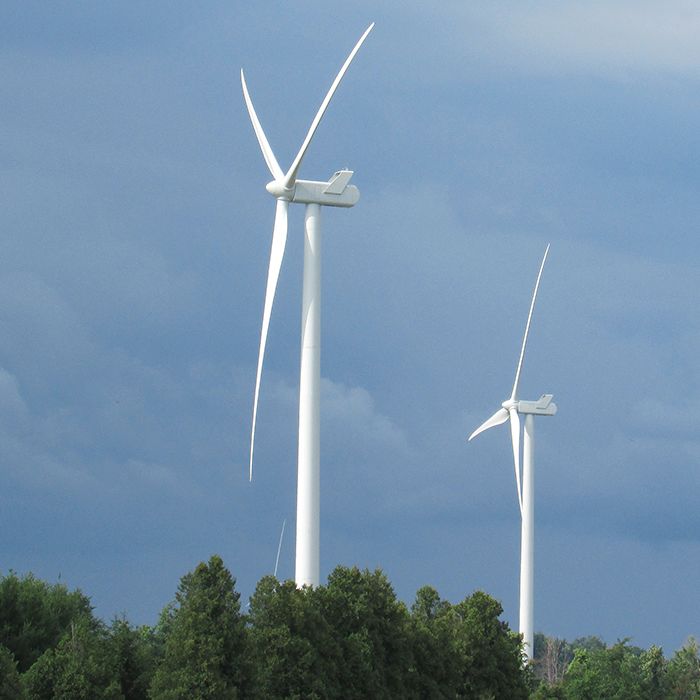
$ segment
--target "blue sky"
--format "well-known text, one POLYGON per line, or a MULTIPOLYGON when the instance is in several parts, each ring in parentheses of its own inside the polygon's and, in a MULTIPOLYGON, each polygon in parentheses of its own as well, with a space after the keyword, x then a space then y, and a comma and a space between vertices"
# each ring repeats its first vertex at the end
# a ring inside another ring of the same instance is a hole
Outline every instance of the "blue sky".
POLYGON ((12 569, 82 587, 105 619, 124 611, 133 622, 154 623, 184 573, 216 551, 223 556, 245 597, 274 565, 281 522, 288 519, 279 575, 292 577, 303 208, 291 207, 289 242, 271 325, 258 421, 255 480, 247 481, 247 456, 255 367, 274 205, 264 186, 269 177, 247 116, 238 80, 241 66, 267 135, 283 168, 291 161, 334 74, 370 20, 377 23, 333 100, 299 175, 320 180, 341 167, 353 168, 362 199, 353 210, 324 210, 322 402, 322 577, 338 563, 383 568, 404 601, 425 583, 455 602, 479 587, 501 599, 510 624, 517 626, 519 519, 507 430, 493 430, 468 445, 465 437, 498 407, 510 390, 534 278, 545 244, 551 242, 521 382, 523 398, 553 392, 560 413, 537 422, 535 628, 567 638, 590 634, 673 650, 700 631, 699 384, 700 136, 700 10, 691 2, 514 2, 305 3, 4 3, 0 9, 0 351, 0 522, 3 535, 1 571, 12 569))

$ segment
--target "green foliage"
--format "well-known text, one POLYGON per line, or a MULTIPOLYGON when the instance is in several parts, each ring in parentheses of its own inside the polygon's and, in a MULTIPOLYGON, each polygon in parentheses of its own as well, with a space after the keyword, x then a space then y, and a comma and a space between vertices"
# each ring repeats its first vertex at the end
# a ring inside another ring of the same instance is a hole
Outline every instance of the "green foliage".
POLYGON ((25 697, 15 659, 11 651, 0 644, 0 700, 21 700, 25 697))
POLYGON ((441 600, 435 588, 425 586, 417 591, 415 601, 411 608, 411 631, 413 654, 412 683, 415 694, 420 698, 446 698, 455 697, 459 683, 459 666, 460 660, 453 642, 454 636, 450 621, 450 603, 441 600))
POLYGON ((34 662, 48 649, 55 647, 72 623, 78 623, 83 617, 92 621, 92 610, 89 599, 78 590, 70 592, 62 584, 51 585, 37 579, 30 574, 21 578, 12 572, 0 579, 0 643, 6 647, 14 654, 20 674, 27 671, 34 662))
POLYGON ((626 645, 626 641, 621 641, 609 648, 590 651, 578 649, 565 677, 565 685, 567 696, 573 700, 585 699, 596 700, 640 700, 643 696, 643 688, 640 656, 626 645))
POLYGON ((332 629, 342 657, 339 680, 345 698, 368 698, 407 697, 409 692, 408 674, 412 664, 408 613, 404 604, 397 600, 393 589, 385 575, 379 569, 373 572, 339 566, 330 574, 327 586, 318 589, 322 614, 332 629))
POLYGON ((164 657, 155 674, 151 688, 151 697, 155 700, 205 700, 226 700, 240 697, 247 681, 245 666, 245 640, 246 632, 234 580, 219 556, 212 556, 208 563, 200 563, 195 570, 182 578, 176 597, 176 605, 165 624, 164 657))
POLYGON ((132 628, 125 619, 116 619, 112 622, 106 641, 107 656, 113 675, 116 679, 118 688, 126 700, 146 700, 148 696, 148 689, 156 666, 156 648, 155 635, 149 627, 132 628))
POLYGON ((562 685, 558 684, 553 684, 551 685, 543 681, 536 689, 534 693, 530 695, 531 700, 567 700, 568 697, 562 685))
POLYGON ((460 660, 459 666, 460 676, 458 691, 459 697, 480 698, 508 698, 514 700, 528 697, 529 692, 527 675, 523 673, 521 637, 510 630, 507 624, 499 619, 503 611, 500 603, 485 593, 477 591, 450 609, 450 617, 456 651, 460 660))
POLYGON ((292 580, 281 584, 274 576, 266 576, 259 583, 251 600, 249 612, 251 665, 255 670, 254 697, 274 699, 279 698, 325 698, 344 697, 338 681, 340 651, 333 636, 333 632, 320 610, 318 589, 304 588, 298 589, 292 580))
POLYGON ((667 670, 667 665, 661 649, 655 646, 646 651, 630 645, 624 639, 608 648, 598 643, 579 646, 567 671, 562 686, 565 692, 564 697, 571 700, 609 700, 664 700, 675 695, 669 696, 667 670))
POLYGON ((683 647, 677 651, 673 658, 668 663, 668 686, 671 691, 671 697, 681 700, 698 700, 700 696, 700 659, 698 653, 698 645, 695 639, 691 637, 683 647))
POLYGON ((78 591, 11 574, 0 579, 0 700, 225 700, 250 697, 254 700, 390 698, 438 700, 447 698, 562 700, 700 700, 700 656, 697 642, 692 638, 668 661, 656 645, 645 651, 622 640, 608 648, 598 637, 583 637, 572 642, 536 634, 534 663, 523 665, 522 640, 500 618, 503 610, 498 602, 479 590, 455 605, 441 599, 435 588, 421 587, 409 612, 383 573, 337 566, 325 586, 297 588, 292 581, 282 583, 272 576, 261 579, 251 600, 249 616, 242 615, 235 581, 216 555, 182 578, 174 602, 163 609, 157 626, 132 628, 125 619, 115 619, 109 627, 94 619, 88 598, 78 591))
POLYGON ((598 637, 581 638, 570 644, 564 641, 542 636, 536 644, 536 669, 541 682, 531 697, 535 700, 544 700, 550 698, 598 700, 700 700, 700 662, 697 643, 691 638, 683 648, 678 651, 670 661, 666 660, 661 649, 653 644, 647 651, 628 644, 626 640, 620 641, 608 648, 598 637), (546 660, 546 650, 558 644, 564 649, 574 649, 574 655, 562 680, 550 681, 540 667, 546 660))
POLYGON ((255 671, 255 698, 472 698, 505 697, 517 699, 527 697, 527 675, 521 666, 521 641, 498 619, 502 611, 499 603, 482 593, 476 593, 455 607, 442 600, 434 589, 427 587, 419 590, 410 613, 396 597, 384 573, 338 566, 330 575, 327 586, 297 589, 293 582, 280 583, 273 577, 262 578, 251 601, 249 620, 251 664, 255 671))
POLYGON ((573 660, 573 653, 578 649, 583 649, 590 652, 604 651, 607 647, 604 641, 597 636, 587 636, 574 639, 571 643, 572 655, 573 660))
POLYGON ((650 700, 665 700, 668 696, 668 691, 669 685, 667 671, 667 663, 663 655, 662 649, 657 646, 653 645, 647 650, 642 653, 640 659, 641 663, 642 685, 644 692, 644 696, 650 700))
POLYGON ((118 682, 110 661, 106 629, 101 625, 92 624, 86 617, 72 626, 55 649, 49 649, 37 660, 23 677, 23 681, 29 700, 119 700, 124 697, 120 691, 118 682))

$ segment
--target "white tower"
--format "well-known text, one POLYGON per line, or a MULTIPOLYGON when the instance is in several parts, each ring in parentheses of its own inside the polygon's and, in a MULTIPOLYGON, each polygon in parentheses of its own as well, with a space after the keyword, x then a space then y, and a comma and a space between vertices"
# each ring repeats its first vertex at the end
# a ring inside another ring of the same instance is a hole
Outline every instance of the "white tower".
POLYGON ((269 144, 253 106, 242 70, 241 79, 245 102, 265 161, 274 179, 265 187, 276 199, 276 209, 263 315, 255 388, 251 433, 250 476, 252 481, 253 452, 261 376, 270 317, 286 243, 289 203, 306 204, 305 224, 300 380, 296 550, 295 580, 298 586, 320 584, 320 418, 321 228, 320 215, 322 206, 351 207, 359 200, 359 190, 349 183, 353 171, 338 170, 328 182, 299 180, 297 174, 306 151, 333 95, 354 57, 374 25, 372 23, 363 34, 344 63, 326 95, 292 164, 286 174, 282 171, 269 144))

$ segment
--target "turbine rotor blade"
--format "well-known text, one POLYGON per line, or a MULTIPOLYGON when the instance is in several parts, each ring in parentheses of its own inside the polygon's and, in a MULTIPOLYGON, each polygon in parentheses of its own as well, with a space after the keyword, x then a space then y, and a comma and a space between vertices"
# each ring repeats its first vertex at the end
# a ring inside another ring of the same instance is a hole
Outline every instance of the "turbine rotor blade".
POLYGON ((274 576, 276 579, 277 575, 279 561, 283 538, 286 524, 286 519, 284 519, 282 526, 279 540, 277 553, 275 563, 274 572, 274 576))
POLYGON ((508 410, 510 417, 510 424, 512 445, 514 461, 514 465, 519 506, 520 506, 521 516, 523 511, 520 466, 520 421, 517 409, 514 407, 508 410))
POLYGON ((545 251, 538 273, 529 311, 526 326, 525 333, 523 339, 513 387, 510 399, 515 400, 517 396, 522 366, 532 318, 534 308, 542 273, 549 250, 551 244, 548 244, 545 251))
POLYGON ((470 441, 475 437, 489 428, 500 425, 508 419, 508 411, 504 408, 500 408, 497 412, 488 419, 469 436, 468 441, 470 441))
POLYGON ((341 68, 324 99, 309 129, 300 149, 291 166, 284 177, 283 185, 286 189, 291 187, 295 181, 302 160, 309 145, 333 95, 357 52, 374 26, 373 22, 365 31, 358 41, 341 68))
POLYGON ((269 265, 264 305, 256 379, 251 433, 250 456, 250 469, 249 478, 252 482, 252 473, 256 419, 263 362, 271 312, 286 244, 288 220, 288 201, 277 198, 269 265))
POLYGON ((241 68, 241 81, 244 97, 250 118, 263 155, 267 165, 274 179, 278 181, 284 179, 284 174, 276 159, 267 139, 256 113, 248 91, 243 70, 241 68))

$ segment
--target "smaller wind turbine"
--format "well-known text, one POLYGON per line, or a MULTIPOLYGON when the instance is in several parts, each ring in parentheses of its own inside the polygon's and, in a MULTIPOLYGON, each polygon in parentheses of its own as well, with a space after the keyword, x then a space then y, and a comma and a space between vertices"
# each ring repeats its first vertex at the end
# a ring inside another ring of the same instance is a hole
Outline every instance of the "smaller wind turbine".
POLYGON ((556 413, 557 407, 551 394, 543 394, 538 401, 524 401, 518 399, 518 391, 525 350, 528 338, 534 307, 543 270, 550 246, 547 245, 538 273, 530 307, 513 386, 510 397, 502 403, 502 407, 471 434, 469 441, 485 430, 504 423, 510 419, 510 428, 517 492, 521 515, 521 552, 519 629, 522 634, 527 658, 532 659, 534 648, 534 469, 534 415, 552 416, 556 413), (526 415, 523 442, 522 481, 520 463, 520 438, 521 430, 519 414, 526 415))

